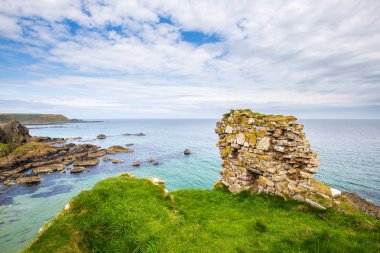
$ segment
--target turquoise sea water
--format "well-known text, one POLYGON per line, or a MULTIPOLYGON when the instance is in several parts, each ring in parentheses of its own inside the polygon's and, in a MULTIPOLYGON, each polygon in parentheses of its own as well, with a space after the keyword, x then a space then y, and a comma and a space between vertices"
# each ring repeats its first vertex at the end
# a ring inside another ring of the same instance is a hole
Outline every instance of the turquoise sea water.
MULTIPOLYGON (((149 177, 156 176, 164 179, 169 190, 184 188, 210 188, 217 179, 221 161, 216 146, 217 136, 214 132, 216 120, 108 120, 104 122, 41 126, 31 126, 30 131, 32 135, 56 137, 83 137, 81 141, 71 141, 75 143, 88 142, 105 148, 112 145, 124 145, 128 143, 134 143, 134 153, 110 155, 110 157, 125 160, 125 163, 117 164, 102 161, 99 165, 92 167, 90 172, 73 175, 69 173, 56 173, 42 175, 45 179, 41 185, 37 186, 16 185, 9 187, 0 186, 0 252, 4 253, 17 251, 28 245, 38 232, 39 228, 58 213, 70 199, 84 189, 89 189, 97 182, 105 178, 114 176, 127 171, 132 173, 139 177, 149 177), (152 156, 161 163, 157 166, 153 166, 146 161, 152 156), (141 167, 137 169, 128 165, 135 161, 142 161, 141 167), (121 134, 143 132, 147 136, 126 136, 121 134), (103 133, 110 137, 104 140, 94 139, 99 133, 103 133), (183 155, 184 148, 189 148, 193 153, 189 156, 183 155)), ((318 153, 321 160, 321 168, 316 178, 339 189, 354 192, 380 205, 380 120, 298 120, 306 125, 304 130, 314 149, 318 153)))

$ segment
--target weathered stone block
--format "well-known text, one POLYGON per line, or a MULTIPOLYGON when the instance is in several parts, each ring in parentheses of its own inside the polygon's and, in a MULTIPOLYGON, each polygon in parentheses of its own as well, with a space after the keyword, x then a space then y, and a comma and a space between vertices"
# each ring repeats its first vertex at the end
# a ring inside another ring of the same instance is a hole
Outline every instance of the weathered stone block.
POLYGON ((319 160, 316 154, 310 148, 310 144, 302 131, 304 125, 296 124, 296 118, 292 116, 270 115, 255 113, 248 110, 233 110, 219 121, 215 131, 219 136, 219 140, 218 144, 223 161, 222 162, 223 170, 221 174, 221 182, 226 185, 231 192, 239 192, 243 190, 250 189, 254 192, 264 192, 281 196, 291 197, 300 201, 305 201, 307 194, 314 194, 316 188, 310 186, 310 181, 319 168, 319 160))

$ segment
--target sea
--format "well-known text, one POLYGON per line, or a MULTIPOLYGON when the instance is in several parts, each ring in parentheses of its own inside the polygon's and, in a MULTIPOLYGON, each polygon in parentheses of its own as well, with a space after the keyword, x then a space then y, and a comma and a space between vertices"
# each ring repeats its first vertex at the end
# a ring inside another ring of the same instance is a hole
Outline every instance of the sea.
MULTIPOLYGON (((108 156, 117 159, 123 159, 125 163, 115 164, 101 161, 97 166, 90 167, 90 171, 78 174, 56 172, 42 175, 44 180, 41 184, 32 186, 24 185, 15 185, 8 187, 0 186, 0 252, 5 253, 18 251, 29 245, 44 223, 56 216, 70 199, 85 189, 90 189, 100 180, 128 172, 142 178, 157 177, 164 179, 169 190, 189 188, 211 189, 214 183, 219 177, 218 173, 221 168, 221 160, 216 146, 217 136, 214 131, 217 119, 186 119, 116 120, 88 123, 71 123, 59 125, 47 125, 29 126, 30 135, 68 138, 81 137, 82 139, 70 142, 77 143, 90 143, 106 148, 112 145, 120 145, 133 144, 134 153, 120 153, 108 156), (146 136, 128 136, 122 134, 143 132, 146 136), (147 161, 151 158, 156 159, 160 164, 155 166, 147 161), (129 165, 137 160, 141 162, 141 167, 133 167, 129 165), (99 140, 95 137, 102 133, 107 135, 107 139, 99 140), (184 149, 191 149, 191 155, 184 155, 184 149)), ((318 153, 321 163, 317 179, 340 190, 354 192, 374 203, 380 205, 380 120, 320 120, 302 119, 297 121, 305 125, 304 131, 312 146, 312 149, 318 153)))

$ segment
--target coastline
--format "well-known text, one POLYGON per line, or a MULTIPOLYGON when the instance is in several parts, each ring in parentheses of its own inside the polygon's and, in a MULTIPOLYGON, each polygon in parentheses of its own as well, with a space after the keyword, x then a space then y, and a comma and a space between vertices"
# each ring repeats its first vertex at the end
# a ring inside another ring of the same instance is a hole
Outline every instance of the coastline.
MULTIPOLYGON (((43 187, 35 187, 11 186, 16 190, 24 194, 30 190, 30 194, 19 196, 52 196, 47 199, 55 202, 54 207, 45 207, 51 210, 37 226, 33 225, 35 231, 55 213, 62 208, 66 202, 81 190, 90 188, 98 181, 104 178, 114 176, 125 171, 133 170, 133 173, 141 177, 158 176, 164 178, 168 185, 169 189, 198 188, 210 188, 217 178, 217 173, 220 168, 220 161, 216 159, 218 153, 210 149, 216 142, 213 130, 215 120, 188 121, 173 120, 167 121, 155 120, 115 120, 97 124, 73 124, 64 129, 41 129, 31 130, 32 135, 48 135, 55 137, 73 138, 75 136, 83 136, 83 140, 74 140, 75 143, 88 140, 103 132, 110 137, 104 140, 96 140, 90 143, 106 148, 108 146, 120 144, 135 143, 132 147, 137 152, 124 156, 123 154, 115 155, 115 159, 125 159, 127 163, 115 164, 109 164, 101 161, 99 165, 90 168, 91 172, 74 176, 69 173, 61 174, 57 172, 43 175, 45 179, 42 183, 43 187), (149 167, 149 163, 143 163, 140 168, 132 168, 127 166, 135 160, 147 160, 150 156, 154 156, 160 160, 161 164, 157 167, 149 167), (73 187, 68 183, 72 180, 79 180, 84 187, 70 189, 71 193, 63 193, 73 187), (199 126, 204 126, 200 132, 202 136, 210 138, 206 141, 202 141, 196 133, 191 132, 192 128, 200 129, 199 126), (190 147, 194 154, 184 159, 182 152, 185 147, 190 147), (122 136, 127 132, 134 133, 143 132, 148 134, 144 137, 130 136, 122 136), (154 151, 158 142, 163 148, 159 154, 154 151), (171 157, 165 158, 168 153, 172 153, 171 157), (178 178, 179 173, 185 176, 178 178), (210 177, 212 178, 205 181, 201 181, 210 177), (141 127, 145 125, 150 128, 141 127), (110 129, 105 131, 100 129, 110 129)), ((314 137, 313 145, 322 146, 331 152, 328 145, 316 142, 314 137)), ((309 121, 306 125, 307 130, 312 129, 316 121, 309 121)), ((352 125, 360 125, 362 130, 364 125, 369 125, 364 121, 357 121, 352 125)), ((319 125, 315 125, 318 134, 324 129, 319 125)), ((21 198, 16 197, 15 202, 20 208, 21 198)), ((322 154, 323 159, 327 159, 322 150, 318 148, 318 153, 322 154)), ((349 131, 345 131, 350 137, 355 136, 349 131)), ((5 209, 10 211, 16 209, 17 206, 5 209)), ((327 124, 323 120, 323 126, 331 126, 331 123, 327 124)), ((33 197, 29 200, 34 202, 39 199, 33 197)), ((18 226, 16 221, 9 226, 18 226)), ((44 206, 43 202, 38 202, 40 206, 44 206)), ((335 156, 334 161, 341 157, 335 156)), ((308 136, 314 136, 312 132, 308 136)), ((333 164, 330 159, 329 165, 333 164)), ((17 242, 12 240, 13 245, 17 242)), ((23 201, 28 200, 23 197, 23 201)), ((4 202, 10 204, 13 202, 4 202)), ((322 172, 326 172, 325 168, 322 172)))

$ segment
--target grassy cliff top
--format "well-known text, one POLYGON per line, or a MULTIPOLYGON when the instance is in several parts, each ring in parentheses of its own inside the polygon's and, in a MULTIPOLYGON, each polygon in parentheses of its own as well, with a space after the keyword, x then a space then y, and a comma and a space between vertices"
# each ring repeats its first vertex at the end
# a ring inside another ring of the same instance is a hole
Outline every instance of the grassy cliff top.
POLYGON ((162 186, 153 184, 145 179, 131 179, 126 175, 101 181, 91 190, 82 192, 70 202, 70 208, 61 212, 57 217, 44 227, 43 231, 25 252, 380 252, 380 222, 365 214, 353 211, 349 214, 342 214, 332 208, 324 211, 317 210, 306 204, 293 201, 285 201, 278 197, 266 195, 232 194, 223 189, 215 190, 181 190, 172 192, 166 198, 162 186))
POLYGON ((0 123, 5 122, 7 122, 12 119, 16 119, 22 123, 51 123, 62 123, 71 121, 68 118, 61 114, 0 114, 0 123))
POLYGON ((230 112, 223 115, 225 119, 231 116, 234 117, 244 117, 257 119, 267 121, 293 121, 297 120, 297 118, 293 116, 278 115, 264 114, 252 111, 251 109, 240 109, 234 110, 230 110, 230 112))

